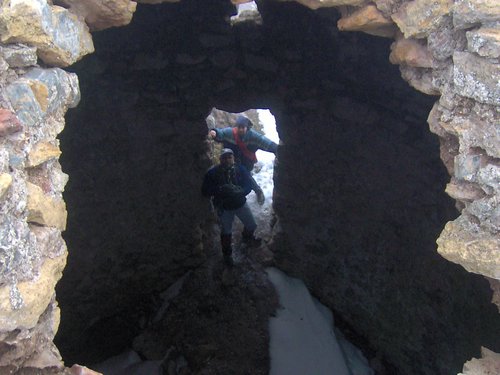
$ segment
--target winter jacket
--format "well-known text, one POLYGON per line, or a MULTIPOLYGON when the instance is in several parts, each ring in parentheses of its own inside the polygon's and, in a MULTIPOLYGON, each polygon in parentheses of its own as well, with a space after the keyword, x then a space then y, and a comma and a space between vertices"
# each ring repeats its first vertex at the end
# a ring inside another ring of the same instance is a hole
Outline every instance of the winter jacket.
POLYGON ((202 194, 207 197, 213 197, 214 206, 227 210, 234 210, 243 206, 246 201, 246 197, 252 189, 252 184, 249 172, 242 165, 235 165, 229 169, 225 168, 221 165, 217 165, 209 170, 205 175, 202 187, 202 194))
MULTIPOLYGON (((252 170, 256 160, 251 160, 245 156, 238 146, 234 136, 232 127, 228 127, 224 128, 214 128, 216 135, 215 140, 224 143, 224 148, 231 148, 235 154, 235 159, 246 167, 250 171, 252 170)), ((247 146, 248 150, 254 153, 259 149, 276 154, 278 145, 263 135, 252 129, 248 129, 246 134, 240 140, 247 146)))

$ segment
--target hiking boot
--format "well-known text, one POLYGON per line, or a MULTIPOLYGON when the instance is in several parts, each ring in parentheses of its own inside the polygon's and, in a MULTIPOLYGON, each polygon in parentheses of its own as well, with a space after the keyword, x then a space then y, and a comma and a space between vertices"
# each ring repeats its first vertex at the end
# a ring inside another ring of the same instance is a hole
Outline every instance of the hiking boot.
POLYGON ((257 197, 257 201, 259 205, 263 205, 265 201, 265 197, 263 192, 261 188, 255 190, 255 192, 257 197))

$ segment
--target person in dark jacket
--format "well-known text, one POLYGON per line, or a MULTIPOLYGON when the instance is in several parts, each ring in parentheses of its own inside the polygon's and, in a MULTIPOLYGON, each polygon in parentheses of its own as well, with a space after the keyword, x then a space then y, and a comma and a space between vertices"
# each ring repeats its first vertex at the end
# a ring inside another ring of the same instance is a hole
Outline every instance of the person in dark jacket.
POLYGON ((246 197, 252 189, 252 180, 249 172, 241 165, 235 164, 234 152, 230 149, 223 149, 220 158, 220 163, 208 170, 204 177, 202 188, 202 194, 207 197, 211 197, 218 214, 221 231, 221 243, 224 260, 227 265, 232 265, 232 228, 235 215, 242 221, 244 228, 242 235, 242 241, 254 246, 259 244, 260 240, 254 237, 254 233, 257 226, 255 219, 246 201, 246 197))
MULTIPOLYGON (((236 120, 236 127, 216 128, 210 129, 208 136, 218 142, 222 142, 225 148, 232 149, 235 155, 236 163, 243 165, 251 173, 257 160, 255 152, 259 149, 276 154, 278 145, 263 135, 252 129, 253 124, 246 116, 239 115, 236 120)), ((257 200, 260 205, 264 204, 265 198, 262 190, 252 177, 252 190, 254 190, 257 196, 257 200)))

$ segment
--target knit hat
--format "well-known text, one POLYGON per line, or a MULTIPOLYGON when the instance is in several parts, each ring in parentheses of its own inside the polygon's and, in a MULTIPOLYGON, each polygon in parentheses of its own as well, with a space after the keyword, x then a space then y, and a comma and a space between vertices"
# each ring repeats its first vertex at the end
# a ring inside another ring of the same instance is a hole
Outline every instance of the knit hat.
POLYGON ((236 126, 239 127, 244 127, 251 128, 253 125, 253 123, 246 117, 242 115, 239 115, 236 119, 236 126))

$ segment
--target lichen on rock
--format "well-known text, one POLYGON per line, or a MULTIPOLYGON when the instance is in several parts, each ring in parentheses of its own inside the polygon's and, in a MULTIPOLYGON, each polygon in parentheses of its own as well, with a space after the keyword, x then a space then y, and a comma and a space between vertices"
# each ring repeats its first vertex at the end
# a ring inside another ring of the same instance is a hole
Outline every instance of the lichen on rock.
POLYGON ((93 43, 87 26, 78 17, 62 7, 51 6, 44 0, 4 1, 0 7, 0 40, 4 43, 23 43, 37 48, 38 56, 45 62, 53 66, 69 66, 85 55, 94 51, 93 43))

